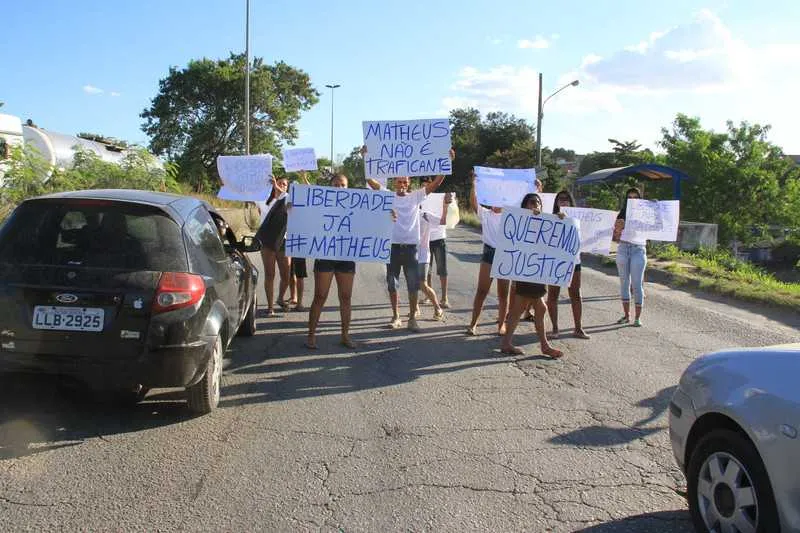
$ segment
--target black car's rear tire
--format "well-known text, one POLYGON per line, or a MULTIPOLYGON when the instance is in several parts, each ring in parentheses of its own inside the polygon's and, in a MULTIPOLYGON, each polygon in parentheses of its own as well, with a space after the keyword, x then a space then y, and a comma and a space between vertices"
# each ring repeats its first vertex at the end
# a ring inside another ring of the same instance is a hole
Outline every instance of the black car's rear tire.
POLYGON ((257 296, 255 290, 253 296, 253 297, 247 312, 243 321, 239 328, 238 333, 240 336, 249 337, 254 336, 256 332, 257 296))
POLYGON ((188 406, 190 411, 199 414, 207 414, 214 410, 218 405, 220 397, 222 367, 223 363, 223 350, 221 338, 218 335, 214 343, 204 375, 198 383, 186 388, 188 406))
POLYGON ((771 533, 781 531, 774 496, 767 472, 755 446, 741 434, 727 429, 717 429, 706 434, 697 444, 692 452, 686 474, 688 501, 692 520, 698 532, 723 530, 722 525, 744 521, 750 524, 757 533, 771 533))

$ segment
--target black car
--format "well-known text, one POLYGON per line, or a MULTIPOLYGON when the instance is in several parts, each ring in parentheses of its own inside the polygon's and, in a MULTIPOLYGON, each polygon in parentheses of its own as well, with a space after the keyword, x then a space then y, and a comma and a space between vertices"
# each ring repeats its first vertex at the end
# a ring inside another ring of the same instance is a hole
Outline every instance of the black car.
POLYGON ((245 254, 260 249, 258 241, 247 236, 240 241, 208 203, 189 197, 135 190, 91 190, 55 194, 27 200, 18 206, 0 230, 0 372, 29 372, 65 375, 81 379, 96 388, 113 390, 137 402, 152 387, 186 387, 189 409, 199 413, 208 413, 218 405, 223 353, 236 334, 254 335, 258 273, 245 254))

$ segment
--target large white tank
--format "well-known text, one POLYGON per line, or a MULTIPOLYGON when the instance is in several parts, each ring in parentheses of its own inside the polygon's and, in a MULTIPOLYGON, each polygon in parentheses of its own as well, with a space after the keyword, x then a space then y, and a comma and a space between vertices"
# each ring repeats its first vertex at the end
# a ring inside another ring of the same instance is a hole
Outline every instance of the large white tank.
POLYGON ((57 168, 69 168, 73 165, 74 151, 76 146, 92 151, 105 161, 119 164, 125 156, 125 151, 94 141, 46 130, 34 126, 22 125, 22 131, 25 144, 35 147, 41 156, 53 166, 57 168))

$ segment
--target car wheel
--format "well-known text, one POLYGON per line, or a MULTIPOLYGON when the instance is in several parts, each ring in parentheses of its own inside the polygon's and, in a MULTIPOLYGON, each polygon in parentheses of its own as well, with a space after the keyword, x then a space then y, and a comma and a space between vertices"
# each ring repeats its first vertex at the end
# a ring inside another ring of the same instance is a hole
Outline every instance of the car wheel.
POLYGON ((724 429, 717 429, 702 437, 691 454, 687 471, 687 490, 690 511, 696 530, 719 533, 731 531, 761 533, 780 531, 774 496, 765 467, 754 445, 739 433, 724 429))
POLYGON ((256 327, 257 299, 256 294, 254 290, 253 298, 243 321, 239 328, 238 334, 241 336, 250 337, 255 335, 257 330, 256 327))
POLYGON ((206 370, 200 381, 196 384, 187 388, 187 400, 190 411, 200 414, 207 414, 214 410, 218 405, 220 397, 221 379, 223 360, 223 351, 221 339, 218 335, 215 341, 212 349, 212 353, 207 364, 206 370))

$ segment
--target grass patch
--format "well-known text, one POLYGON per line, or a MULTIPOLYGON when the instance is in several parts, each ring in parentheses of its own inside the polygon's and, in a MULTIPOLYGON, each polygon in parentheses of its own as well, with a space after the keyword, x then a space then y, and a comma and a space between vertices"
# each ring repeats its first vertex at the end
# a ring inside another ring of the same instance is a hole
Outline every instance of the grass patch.
POLYGON ((759 266, 732 256, 728 251, 703 249, 696 253, 682 252, 674 245, 653 245, 649 251, 649 255, 658 261, 652 266, 671 273, 678 279, 693 280, 703 289, 747 300, 800 309, 800 283, 788 283, 779 280, 759 266))

